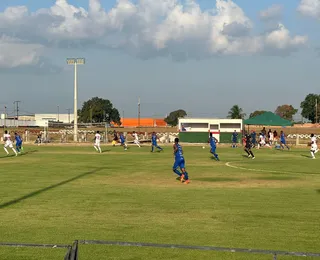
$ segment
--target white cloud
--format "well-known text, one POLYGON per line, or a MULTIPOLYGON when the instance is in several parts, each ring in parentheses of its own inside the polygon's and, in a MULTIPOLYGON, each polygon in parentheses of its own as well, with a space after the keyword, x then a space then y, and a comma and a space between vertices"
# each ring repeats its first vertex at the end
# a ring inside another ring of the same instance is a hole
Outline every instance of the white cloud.
MULTIPOLYGON (((103 9, 99 0, 89 0, 89 10, 71 5, 65 0, 57 0, 51 8, 43 9, 31 13, 25 6, 10 7, 0 14, 0 30, 3 34, 29 41, 35 44, 41 44, 47 46, 57 45, 61 47, 68 46, 96 47, 121 49, 131 54, 146 58, 161 55, 169 55, 177 59, 209 57, 213 55, 232 54, 253 54, 271 50, 290 52, 304 46, 307 40, 306 36, 290 36, 289 31, 282 26, 267 34, 261 36, 252 34, 253 24, 240 7, 231 0, 216 0, 215 8, 203 11, 195 0, 185 0, 183 5, 179 0, 139 0, 136 4, 129 0, 118 0, 115 6, 109 11, 103 9)), ((268 17, 274 16, 278 7, 276 6, 265 11, 261 16, 268 17)))
POLYGON ((260 12, 259 15, 260 19, 264 21, 277 20, 277 21, 281 20, 282 16, 283 6, 281 5, 274 4, 267 9, 260 12))
POLYGON ((0 68, 12 68, 22 66, 30 65, 34 65, 38 63, 42 47, 43 46, 36 44, 27 44, 17 39, 5 36, 1 36, 0 39, 0 68))
POLYGON ((306 16, 310 16, 311 17, 320 19, 320 1, 318 0, 301 0, 299 5, 298 7, 298 11, 302 14, 306 16))

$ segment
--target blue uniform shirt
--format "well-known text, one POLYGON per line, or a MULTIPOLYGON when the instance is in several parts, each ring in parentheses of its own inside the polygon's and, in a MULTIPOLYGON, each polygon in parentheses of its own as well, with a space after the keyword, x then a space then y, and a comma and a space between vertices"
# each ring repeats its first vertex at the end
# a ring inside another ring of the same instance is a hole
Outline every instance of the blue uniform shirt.
POLYGON ((234 132, 232 135, 232 139, 235 143, 236 142, 238 137, 238 133, 234 132))
POLYGON ((211 148, 216 148, 216 143, 214 138, 212 137, 210 137, 210 144, 211 148))
POLYGON ((157 137, 154 133, 154 135, 152 135, 152 144, 155 145, 157 144, 157 137))
POLYGON ((121 143, 125 143, 125 139, 124 135, 120 135, 120 139, 121 143))
POLYGON ((17 144, 21 144, 22 142, 22 140, 20 136, 18 135, 16 135, 15 138, 15 140, 17 144))
POLYGON ((180 144, 176 144, 177 149, 175 153, 175 160, 177 161, 184 160, 184 158, 182 148, 180 144))

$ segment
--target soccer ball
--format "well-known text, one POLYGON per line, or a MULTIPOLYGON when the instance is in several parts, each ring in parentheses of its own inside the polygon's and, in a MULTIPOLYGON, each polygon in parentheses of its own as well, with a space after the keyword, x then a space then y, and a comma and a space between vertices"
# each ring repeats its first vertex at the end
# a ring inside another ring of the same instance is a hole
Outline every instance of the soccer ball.
POLYGON ((205 149, 205 146, 201 147, 204 149, 205 149))

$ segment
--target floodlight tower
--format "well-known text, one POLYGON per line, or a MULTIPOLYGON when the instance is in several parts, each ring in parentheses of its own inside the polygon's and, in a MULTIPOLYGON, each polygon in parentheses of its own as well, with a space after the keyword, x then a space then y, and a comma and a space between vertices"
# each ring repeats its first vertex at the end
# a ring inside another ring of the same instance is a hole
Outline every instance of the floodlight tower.
POLYGON ((85 63, 85 58, 67 58, 67 64, 70 65, 74 65, 74 141, 77 142, 78 140, 78 126, 77 103, 77 65, 84 65, 85 63))

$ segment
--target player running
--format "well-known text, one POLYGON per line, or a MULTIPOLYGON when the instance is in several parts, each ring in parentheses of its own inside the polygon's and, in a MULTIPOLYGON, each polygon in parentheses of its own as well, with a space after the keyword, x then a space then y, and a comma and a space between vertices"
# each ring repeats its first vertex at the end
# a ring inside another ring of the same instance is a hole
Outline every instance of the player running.
POLYGON ((125 151, 126 150, 127 150, 126 138, 125 137, 122 132, 121 134, 120 132, 120 142, 122 147, 123 145, 125 151))
POLYGON ((311 152, 312 159, 315 159, 315 154, 319 151, 316 141, 312 141, 311 148, 310 152, 311 152))
POLYGON ((16 151, 20 154, 23 149, 22 143, 23 141, 21 137, 18 133, 15 133, 15 139, 16 147, 16 151))
POLYGON ((317 139, 313 133, 311 135, 311 141, 310 139, 312 145, 313 141, 315 143, 317 143, 317 139))
POLYGON ((173 146, 175 161, 173 167, 173 171, 180 177, 177 177, 177 180, 179 180, 183 183, 184 181, 184 184, 189 184, 190 182, 188 175, 188 174, 185 169, 185 161, 182 148, 180 144, 179 143, 179 138, 175 138, 175 142, 173 146), (181 172, 177 169, 180 168, 181 172))
POLYGON ((7 149, 7 147, 11 148, 13 152, 14 152, 16 156, 18 155, 15 149, 14 149, 10 134, 9 135, 7 130, 5 130, 4 135, 4 139, 5 143, 4 145, 4 149, 7 155, 9 155, 9 153, 7 149))
POLYGON ((114 137, 113 138, 112 145, 115 146, 116 146, 117 142, 118 144, 118 138, 119 140, 117 132, 115 131, 117 130, 114 130, 113 135, 114 137))
POLYGON ((219 156, 218 158, 218 154, 216 154, 216 145, 218 142, 218 141, 215 137, 214 138, 212 133, 210 133, 210 134, 209 141, 211 149, 210 148, 210 153, 213 154, 214 158, 218 161, 220 161, 219 156))
POLYGON ((101 153, 100 143, 101 141, 101 136, 99 131, 97 131, 95 135, 95 139, 94 137, 95 142, 94 147, 97 152, 101 153))
POLYGON ((285 146, 288 150, 290 150, 289 146, 286 144, 286 137, 284 132, 282 130, 280 133, 280 144, 282 149, 284 149, 285 146))
POLYGON ((134 130, 132 135, 134 139, 133 143, 134 141, 134 145, 135 143, 140 149, 141 146, 139 141, 139 137, 137 133, 136 133, 134 130))
POLYGON ((154 148, 160 149, 159 150, 159 152, 164 150, 163 149, 163 147, 162 149, 159 145, 158 147, 157 140, 158 138, 155 132, 153 132, 152 135, 151 140, 152 144, 152 148, 151 152, 154 152, 154 148))
POLYGON ((252 148, 252 144, 251 137, 250 135, 246 135, 246 140, 245 147, 244 151, 248 154, 248 158, 251 158, 252 156, 252 159, 255 159, 255 157, 251 149, 252 148))

